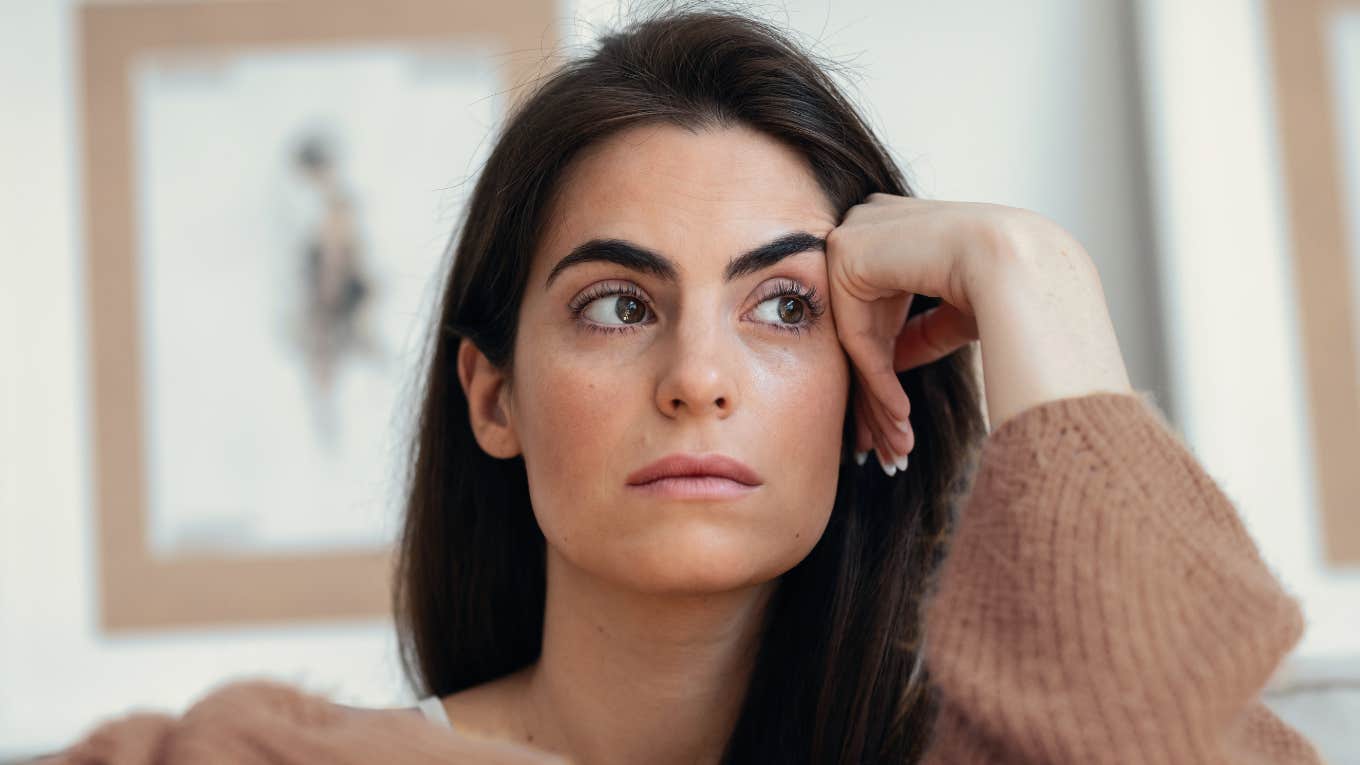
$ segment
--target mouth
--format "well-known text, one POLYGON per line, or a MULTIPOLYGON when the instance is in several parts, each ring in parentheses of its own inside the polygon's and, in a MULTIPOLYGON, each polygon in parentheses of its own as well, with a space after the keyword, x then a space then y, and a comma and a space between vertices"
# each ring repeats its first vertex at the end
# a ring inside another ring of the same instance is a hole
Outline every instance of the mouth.
POLYGON ((758 487, 737 482, 730 479, 716 476, 692 476, 688 477, 668 477, 637 485, 630 485, 631 489, 659 498, 680 499, 733 499, 742 497, 755 491, 758 487))
POLYGON ((763 479, 751 468, 738 460, 719 454, 678 454, 667 456, 631 474, 626 481, 630 488, 652 496, 676 499, 726 499, 737 498, 750 493, 763 484, 763 479))

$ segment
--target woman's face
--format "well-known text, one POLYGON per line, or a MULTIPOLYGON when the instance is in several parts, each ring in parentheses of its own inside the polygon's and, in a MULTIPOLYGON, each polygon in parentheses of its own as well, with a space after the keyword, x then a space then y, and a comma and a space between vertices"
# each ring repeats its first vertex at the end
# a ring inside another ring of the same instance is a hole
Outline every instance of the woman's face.
POLYGON ((837 225, 836 213, 801 156, 767 136, 742 127, 692 133, 666 124, 630 129, 578 156, 564 177, 533 262, 521 313, 506 406, 525 462, 534 513, 554 553, 591 573, 637 590, 661 593, 716 591, 773 580, 803 559, 822 535, 835 499, 849 382, 848 362, 837 339, 830 306, 824 252, 816 244, 837 225), (723 497, 674 495, 629 484, 630 474, 674 453, 727 455, 748 465, 762 482, 723 497), (664 265, 636 270, 620 263, 587 257, 559 266, 563 258, 591 240, 621 240, 629 245, 590 250, 645 261, 649 252, 664 265), (786 257, 765 257, 730 275, 729 264, 744 254, 796 233, 786 257))

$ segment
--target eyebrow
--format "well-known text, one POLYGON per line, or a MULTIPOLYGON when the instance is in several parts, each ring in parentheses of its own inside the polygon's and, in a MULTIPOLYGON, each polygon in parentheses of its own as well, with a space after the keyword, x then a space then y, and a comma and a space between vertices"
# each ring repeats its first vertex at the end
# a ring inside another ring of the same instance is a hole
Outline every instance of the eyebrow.
MULTIPOLYGON (((564 271, 574 265, 598 261, 614 263, 638 272, 649 274, 669 283, 677 282, 678 270, 674 262, 659 253, 628 241, 614 238, 602 239, 596 238, 580 244, 554 266, 546 280, 545 289, 564 271)), ((728 264, 724 273, 725 282, 765 269, 792 255, 808 251, 826 251, 826 239, 804 232, 792 232, 734 257, 728 264)))

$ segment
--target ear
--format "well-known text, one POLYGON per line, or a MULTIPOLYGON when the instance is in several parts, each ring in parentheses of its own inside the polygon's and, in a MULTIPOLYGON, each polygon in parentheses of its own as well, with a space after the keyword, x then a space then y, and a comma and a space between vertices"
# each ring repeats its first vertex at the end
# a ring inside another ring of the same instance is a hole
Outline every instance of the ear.
POLYGON ((521 451, 509 405, 509 383, 506 375, 492 364, 471 340, 462 337, 457 356, 458 376, 469 406, 469 420, 475 437, 480 447, 492 457, 507 459, 518 455, 521 451))

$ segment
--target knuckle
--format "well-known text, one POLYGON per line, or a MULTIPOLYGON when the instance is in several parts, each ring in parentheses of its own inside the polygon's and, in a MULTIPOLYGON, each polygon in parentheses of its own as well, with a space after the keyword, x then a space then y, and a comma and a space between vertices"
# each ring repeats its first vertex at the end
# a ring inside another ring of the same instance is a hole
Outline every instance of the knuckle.
POLYGON ((829 231, 823 238, 825 244, 824 253, 828 261, 832 258, 839 249, 840 235, 839 231, 841 227, 837 226, 829 231))
POLYGON ((846 221, 830 230, 824 238, 826 245, 826 254, 828 258, 838 255, 848 235, 846 221))

